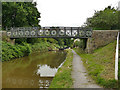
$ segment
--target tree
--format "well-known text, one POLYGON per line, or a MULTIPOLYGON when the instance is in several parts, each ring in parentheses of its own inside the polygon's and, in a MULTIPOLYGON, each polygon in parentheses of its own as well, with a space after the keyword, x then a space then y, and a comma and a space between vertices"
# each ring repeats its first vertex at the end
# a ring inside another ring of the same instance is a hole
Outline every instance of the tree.
POLYGON ((99 11, 95 11, 95 13, 93 17, 87 19, 87 23, 86 21, 87 26, 92 27, 95 29, 110 29, 108 30, 113 29, 118 29, 118 11, 116 9, 112 8, 110 7, 112 6, 109 6, 106 8, 102 11, 103 10, 99 11))
MULTIPOLYGON (((33 2, 4 2, 2 5, 2 10, 3 8, 2 13, 2 26, 4 31, 6 27, 10 28, 11 27, 40 27, 39 22, 40 14, 37 9, 36 6, 37 5, 36 2, 32 3, 33 2)), ((30 39, 24 38, 22 39, 16 39, 16 43, 28 42, 31 41, 31 43, 37 42, 37 39, 30 39)))
POLYGON ((34 2, 35 3, 29 2, 4 2, 2 5, 3 12, 2 13, 2 20, 3 28, 8 27, 30 27, 39 26, 39 19, 37 18, 40 18, 40 14, 37 9, 36 7, 36 3, 34 2))

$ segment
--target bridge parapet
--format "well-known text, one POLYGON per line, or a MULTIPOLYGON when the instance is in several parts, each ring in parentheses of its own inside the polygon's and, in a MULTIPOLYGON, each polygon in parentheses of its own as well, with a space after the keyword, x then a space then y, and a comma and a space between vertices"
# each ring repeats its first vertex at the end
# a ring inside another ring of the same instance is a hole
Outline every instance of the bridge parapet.
MULTIPOLYGON (((92 32, 92 36, 88 37, 86 38, 88 38, 86 48, 86 52, 90 53, 94 50, 98 48, 106 45, 115 40, 116 40, 117 36, 117 32, 118 34, 119 30, 93 30, 92 32)), ((2 32, 0 30, 0 36, 1 34, 2 33, 2 40, 5 41, 10 42, 8 43, 14 44, 15 43, 15 39, 13 38, 14 39, 9 39, 11 38, 7 36, 6 31, 2 31, 2 32)), ((70 36, 69 38, 71 38, 70 36)), ((79 38, 78 36, 77 38, 79 38)))
POLYGON ((10 38, 87 38, 91 37, 92 33, 92 29, 90 28, 73 27, 40 27, 42 28, 36 27, 17 27, 13 28, 8 28, 6 29, 7 33, 8 36, 9 34, 10 38))

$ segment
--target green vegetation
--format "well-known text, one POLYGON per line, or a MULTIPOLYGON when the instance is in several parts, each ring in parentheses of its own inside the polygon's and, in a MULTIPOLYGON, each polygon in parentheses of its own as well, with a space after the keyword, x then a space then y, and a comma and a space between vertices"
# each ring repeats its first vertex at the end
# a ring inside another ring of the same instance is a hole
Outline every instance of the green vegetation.
POLYGON ((87 27, 91 27, 95 30, 112 30, 120 28, 120 24, 119 20, 120 16, 119 13, 120 15, 120 11, 119 11, 113 7, 113 8, 110 6, 106 7, 104 10, 96 11, 95 11, 94 15, 92 17, 88 18, 86 23, 87 27))
MULTIPOLYGON (((2 45, 2 61, 7 61, 16 58, 22 57, 28 55, 32 52, 38 51, 43 52, 47 51, 56 50, 60 48, 62 45, 62 49, 65 46, 70 46, 71 40, 72 39, 65 39, 49 38, 23 38, 15 39, 15 45, 12 45, 6 42, 10 41, 5 37, 5 38, 1 39, 3 40, 2 45)), ((40 27, 39 22, 40 14, 37 9, 36 7, 36 3, 28 2, 4 2, 2 5, 3 12, 2 17, 3 29, 13 27, 40 27)))
POLYGON ((107 45, 106 46, 95 50, 94 53, 90 54, 87 54, 79 48, 80 49, 76 48, 75 50, 77 53, 78 54, 81 56, 82 60, 84 63, 84 64, 88 71, 88 74, 91 75, 92 78, 100 85, 107 88, 117 88, 117 84, 118 85, 116 80, 114 78, 114 59, 115 51, 116 41, 113 42, 107 45))
MULTIPOLYGON (((118 86, 120 89, 120 50, 119 52, 119 57, 118 70, 118 86)), ((119 46, 119 51, 120 49, 120 44, 119 46)))
POLYGON ((45 42, 41 42, 39 43, 35 43, 32 45, 33 44, 30 45, 33 52, 38 51, 42 52, 47 51, 58 50, 59 47, 60 46, 54 43, 45 42))
POLYGON ((12 45, 6 42, 2 41, 2 61, 6 61, 16 58, 22 57, 28 55, 32 52, 34 52, 38 51, 43 52, 51 50, 56 50, 58 46, 59 45, 48 43, 50 42, 46 42, 36 43, 32 45, 33 44, 24 43, 20 44, 12 45))
POLYGON ((83 49, 87 48, 85 46, 87 41, 85 40, 87 39, 79 39, 73 43, 73 48, 78 47, 83 49))
POLYGON ((64 40, 66 40, 70 41, 70 39, 58 39, 58 40, 51 38, 45 38, 33 39, 35 38, 31 39, 26 39, 22 38, 24 39, 16 39, 15 41, 15 45, 12 45, 7 42, 6 41, 8 40, 3 40, 2 43, 2 52, 3 58, 2 56, 2 61, 6 61, 16 58, 22 57, 28 55, 32 52, 36 52, 37 51, 42 52, 55 50, 59 50, 60 48, 69 47, 71 44, 72 46, 72 42, 70 45, 70 43, 66 43, 68 42, 64 40), (61 47, 61 42, 62 44, 64 41, 64 43, 61 47))
POLYGON ((37 3, 35 1, 34 3, 30 2, 6 2, 2 3, 2 16, 3 14, 2 19, 2 26, 3 28, 8 27, 29 27, 27 26, 36 27, 40 25, 38 24, 40 20, 37 18, 40 18, 40 14, 37 9, 36 7, 37 3))
MULTIPOLYGON (((115 46, 115 42, 112 43, 102 48, 100 48, 94 51, 94 53, 90 54, 88 54, 84 53, 81 49, 75 49, 76 52, 81 56, 84 63, 84 64, 88 70, 88 72, 92 77, 92 78, 96 80, 96 82, 102 86, 109 88, 112 88, 117 87, 117 82, 118 81, 114 80, 114 62, 115 46)), ((40 39, 36 38, 23 38, 21 39, 16 39, 15 45, 12 45, 4 41, 6 41, 7 40, 2 41, 2 61, 7 61, 16 58, 22 57, 30 54, 31 52, 38 51, 42 52, 51 50, 55 50, 59 48, 70 47, 76 47, 85 48, 85 42, 84 40, 78 41, 75 42, 73 46, 73 40, 69 39, 53 38, 44 38, 40 39)), ((39 22, 40 14, 37 9, 36 7, 37 3, 25 2, 4 2, 2 5, 2 13, 3 11, 2 18, 2 26, 4 30, 7 27, 40 27, 39 22)), ((99 11, 96 11, 93 17, 87 19, 86 25, 88 25, 85 27, 91 27, 96 30, 102 29, 116 29, 120 28, 120 23, 118 19, 120 18, 119 11, 116 9, 109 6, 103 10, 99 11)), ((70 88, 72 85, 73 84, 71 76, 72 66, 73 55, 71 51, 69 49, 65 63, 63 65, 58 71, 50 86, 50 88, 70 88)), ((119 71, 120 69, 120 63, 119 65, 119 71)), ((120 77, 120 71, 119 73, 119 79, 120 77)))
POLYGON ((17 45, 19 44, 15 45, 12 45, 8 43, 4 42, 2 42, 2 61, 6 61, 14 58, 22 57, 26 55, 29 55, 31 53, 31 49, 29 45, 30 44, 24 43, 22 44, 24 45, 17 45))
MULTIPOLYGON (((14 27, 40 27, 38 28, 42 27, 39 25, 40 20, 38 19, 42 16, 40 16, 40 12, 38 12, 38 9, 36 7, 37 3, 36 2, 32 3, 34 2, 3 2, 2 5, 2 13, 3 11, 2 18, 2 24, 3 24, 2 26, 3 30, 7 30, 5 28, 7 27, 9 31, 9 28, 14 27)), ((55 38, 41 38, 43 39, 39 38, 18 38, 20 39, 15 39, 15 42, 18 44, 20 44, 24 42, 25 43, 33 44, 37 43, 36 45, 37 47, 38 43, 42 43, 38 45, 43 46, 43 42, 44 42, 46 46, 46 42, 55 44, 59 44, 56 46, 61 46, 59 47, 64 48, 65 46, 67 47, 72 45, 73 41, 71 39, 67 39, 63 38, 65 39, 59 38, 61 39, 55 38)), ((55 45, 51 46, 52 47, 55 45)), ((33 47, 35 47, 34 45, 33 47)))
POLYGON ((118 70, 118 86, 120 89, 120 60, 119 58, 118 70))
POLYGON ((67 55, 66 60, 62 66, 62 67, 58 69, 58 71, 53 79, 53 80, 49 88, 71 88, 71 87, 73 83, 73 81, 71 76, 72 66, 73 54, 70 49, 69 51, 68 49, 68 51, 67 55))

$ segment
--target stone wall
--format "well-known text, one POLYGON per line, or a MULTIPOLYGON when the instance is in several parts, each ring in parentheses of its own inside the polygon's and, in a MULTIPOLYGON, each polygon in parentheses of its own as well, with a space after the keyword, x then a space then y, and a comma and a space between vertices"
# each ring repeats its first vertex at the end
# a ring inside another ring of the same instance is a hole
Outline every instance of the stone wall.
POLYGON ((98 48, 106 45, 117 39, 117 37, 119 30, 94 30, 91 38, 88 38, 87 42, 86 51, 86 52, 90 53, 94 52, 92 51, 98 48))
POLYGON ((5 41, 10 43, 14 45, 15 43, 15 39, 10 39, 8 36, 7 38, 6 31, 0 31, 0 37, 2 37, 2 41, 5 41))

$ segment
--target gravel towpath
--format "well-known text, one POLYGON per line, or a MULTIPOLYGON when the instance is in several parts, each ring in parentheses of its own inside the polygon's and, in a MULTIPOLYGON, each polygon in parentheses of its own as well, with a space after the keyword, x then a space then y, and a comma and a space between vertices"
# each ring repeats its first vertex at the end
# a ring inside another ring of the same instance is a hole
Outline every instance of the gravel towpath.
POLYGON ((83 65, 83 63, 79 55, 77 54, 76 53, 74 50, 72 50, 73 54, 73 69, 72 73, 73 83, 73 88, 102 88, 99 86, 89 77, 85 68, 83 65))

